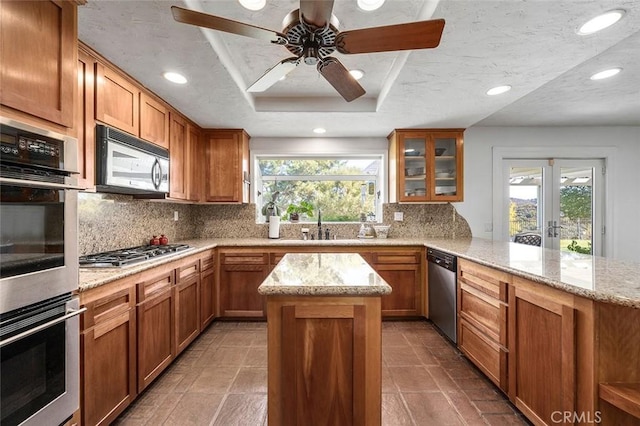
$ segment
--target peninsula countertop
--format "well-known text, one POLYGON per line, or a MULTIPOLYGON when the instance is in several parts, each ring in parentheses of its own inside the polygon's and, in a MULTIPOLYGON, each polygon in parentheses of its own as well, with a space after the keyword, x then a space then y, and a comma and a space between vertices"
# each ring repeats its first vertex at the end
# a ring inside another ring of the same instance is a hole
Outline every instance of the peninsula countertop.
POLYGON ((208 238, 181 241, 190 245, 192 249, 167 258, 153 260, 125 268, 81 269, 79 290, 84 291, 118 279, 126 277, 159 265, 217 247, 239 248, 246 247, 263 247, 267 249, 290 248, 294 251, 301 248, 322 247, 326 252, 326 247, 352 247, 356 250, 363 251, 370 247, 380 246, 401 247, 427 246, 445 251, 466 259, 594 300, 613 303, 640 309, 640 262, 626 261, 554 250, 514 243, 477 238, 465 239, 404 238, 372 239, 359 240, 355 239, 313 241, 255 238, 221 239, 208 238))
POLYGON ((359 254, 353 253, 287 253, 259 287, 258 292, 263 295, 270 296, 278 295, 313 296, 379 296, 391 293, 392 288, 359 254))

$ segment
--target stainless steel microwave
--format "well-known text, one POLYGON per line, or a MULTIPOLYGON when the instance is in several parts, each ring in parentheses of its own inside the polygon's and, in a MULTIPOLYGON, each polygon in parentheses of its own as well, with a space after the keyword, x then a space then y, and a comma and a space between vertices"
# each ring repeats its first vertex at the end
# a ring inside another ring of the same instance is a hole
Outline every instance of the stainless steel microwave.
POLYGON ((137 195, 149 195, 153 197, 161 196, 169 192, 169 154, 168 150, 107 126, 97 124, 96 129, 96 189, 100 192, 107 192, 137 195))

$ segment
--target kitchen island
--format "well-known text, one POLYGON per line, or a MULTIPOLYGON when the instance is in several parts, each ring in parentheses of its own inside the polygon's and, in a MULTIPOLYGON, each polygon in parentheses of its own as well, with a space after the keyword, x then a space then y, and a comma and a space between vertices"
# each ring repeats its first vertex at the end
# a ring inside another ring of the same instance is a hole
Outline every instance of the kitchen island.
POLYGON ((259 288, 259 292, 267 297, 268 349, 268 423, 276 425, 311 424, 333 424, 372 425, 381 423, 381 307, 380 296, 391 293, 391 288, 357 253, 298 253, 285 255, 259 288))

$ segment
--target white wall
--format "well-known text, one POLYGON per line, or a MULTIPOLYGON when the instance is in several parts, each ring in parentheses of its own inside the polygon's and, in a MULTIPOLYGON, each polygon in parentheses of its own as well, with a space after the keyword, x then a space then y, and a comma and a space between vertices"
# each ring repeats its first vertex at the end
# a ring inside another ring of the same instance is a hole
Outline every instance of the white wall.
POLYGON ((492 214, 493 208, 492 179, 494 168, 500 168, 501 164, 493 164, 492 153, 494 147, 523 147, 527 148, 546 147, 550 152, 575 148, 576 156, 580 155, 580 147, 600 148, 611 154, 607 165, 606 210, 607 233, 612 239, 606 256, 621 259, 640 261, 640 158, 640 127, 472 127, 465 130, 464 165, 465 202, 455 204, 457 211, 468 221, 474 237, 492 238, 492 214))

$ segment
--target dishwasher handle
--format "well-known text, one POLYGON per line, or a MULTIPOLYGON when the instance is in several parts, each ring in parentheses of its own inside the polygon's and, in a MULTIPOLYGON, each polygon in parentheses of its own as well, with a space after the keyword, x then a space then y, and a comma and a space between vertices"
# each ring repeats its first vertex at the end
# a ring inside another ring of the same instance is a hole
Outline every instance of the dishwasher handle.
POLYGON ((454 272, 458 271, 457 270, 457 257, 449 253, 444 252, 429 248, 427 250, 427 261, 454 272))

